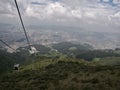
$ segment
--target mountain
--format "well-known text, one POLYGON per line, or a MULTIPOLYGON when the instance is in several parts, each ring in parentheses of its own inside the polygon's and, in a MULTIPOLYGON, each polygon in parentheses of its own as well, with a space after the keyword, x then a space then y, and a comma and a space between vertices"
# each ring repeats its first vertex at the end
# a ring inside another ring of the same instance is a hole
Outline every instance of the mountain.
POLYGON ((41 45, 31 45, 34 46, 37 50, 38 51, 36 55, 37 56, 31 55, 30 55, 28 46, 24 47, 21 47, 16 50, 18 52, 10 53, 5 50, 2 50, 1 48, 0 53, 0 73, 5 73, 3 72, 11 71, 13 67, 13 66, 15 63, 19 63, 21 65, 27 65, 33 62, 33 60, 36 61, 38 59, 44 60, 48 59, 57 60, 62 58, 65 59, 63 58, 79 59, 77 60, 82 59, 87 61, 91 61, 96 60, 96 58, 103 63, 115 62, 113 61, 116 60, 115 63, 116 66, 116 62, 119 62, 120 52, 119 48, 117 48, 114 50, 109 49, 107 50, 95 50, 91 45, 87 44, 79 44, 68 42, 61 42, 63 43, 54 44, 48 47, 41 45), (111 61, 106 58, 111 58, 112 61, 111 61))
POLYGON ((4 50, 0 50, 0 90, 102 90, 114 90, 112 89, 119 90, 120 88, 120 84, 119 86, 120 80, 119 81, 120 75, 120 51, 119 47, 114 50, 96 50, 91 46, 88 44, 78 44, 67 42, 62 42, 64 43, 54 44, 53 45, 48 47, 41 45, 32 45, 39 50, 39 51, 36 56, 32 55, 30 55, 28 51, 28 47, 21 47, 17 49, 18 52, 13 53, 9 53, 4 50), (13 66, 15 63, 19 63, 20 67, 18 71, 13 70, 13 66), (45 52, 41 52, 41 48, 43 51, 45 52))
POLYGON ((119 81, 120 75, 120 66, 103 66, 82 61, 70 60, 71 59, 67 60, 64 59, 64 60, 53 61, 49 60, 41 61, 41 60, 29 65, 22 67, 21 68, 19 71, 13 71, 13 72, 0 77, 0 89, 3 90, 43 90, 102 90, 114 90, 112 89, 119 90, 120 88, 120 84, 119 86, 120 80, 119 81))
MULTIPOLYGON (((28 49, 27 45, 26 47, 21 47, 16 50, 16 52, 10 53, 6 51, 6 48, 5 50, 1 48, 0 53, 0 74, 4 73, 8 71, 11 71, 12 70, 15 63, 19 63, 21 65, 26 65, 32 62, 32 61, 34 57, 35 56, 30 56, 30 54, 28 50, 28 49)), ((33 45, 38 51, 40 55, 42 55, 47 54, 50 50, 51 49, 42 45, 33 45)))

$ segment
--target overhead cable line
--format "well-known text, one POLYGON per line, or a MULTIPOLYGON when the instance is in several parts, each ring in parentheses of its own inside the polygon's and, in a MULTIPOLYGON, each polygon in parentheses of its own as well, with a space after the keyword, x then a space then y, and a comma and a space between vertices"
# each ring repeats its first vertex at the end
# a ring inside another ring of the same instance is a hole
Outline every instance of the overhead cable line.
POLYGON ((1 42, 14 51, 17 51, 13 48, 8 44, 4 41, 0 39, 0 43, 1 42))
POLYGON ((14 0, 15 2, 15 3, 18 13, 22 26, 26 39, 30 50, 31 50, 31 45, 26 31, 22 18, 18 5, 16 0, 14 0))

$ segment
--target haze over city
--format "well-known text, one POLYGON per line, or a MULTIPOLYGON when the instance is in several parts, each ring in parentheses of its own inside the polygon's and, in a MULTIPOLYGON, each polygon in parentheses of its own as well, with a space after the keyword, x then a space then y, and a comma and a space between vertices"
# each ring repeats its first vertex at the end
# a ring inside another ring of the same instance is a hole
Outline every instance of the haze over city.
MULTIPOLYGON (((120 31, 120 1, 118 0, 73 0, 75 1, 69 0, 18 0, 18 5, 20 9, 26 29, 29 34, 31 41, 32 42, 36 44, 58 43, 59 42, 68 41, 82 43, 87 43, 91 44, 96 48, 113 48, 120 47, 119 35, 120 31), (48 42, 46 43, 43 41, 47 40, 48 42), (56 37, 54 37, 54 35, 59 35, 56 37), (55 38, 58 38, 58 39, 55 40, 55 38)), ((0 0, 0 21, 1 29, 0 27, 1 32, 1 36, 0 37, 7 41, 8 42, 16 48, 20 46, 27 45, 23 42, 17 43, 15 42, 23 39, 24 42, 24 36, 15 5, 14 0, 0 0), (6 34, 8 31, 9 35, 6 34)))

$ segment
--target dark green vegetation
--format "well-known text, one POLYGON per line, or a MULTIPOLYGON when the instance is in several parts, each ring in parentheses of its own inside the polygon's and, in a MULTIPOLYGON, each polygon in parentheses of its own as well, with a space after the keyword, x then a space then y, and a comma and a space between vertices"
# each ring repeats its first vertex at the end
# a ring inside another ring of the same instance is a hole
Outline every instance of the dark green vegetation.
POLYGON ((61 43, 53 45, 53 48, 57 50, 63 54, 67 55, 67 56, 79 59, 83 59, 89 61, 91 61, 96 58, 100 58, 111 57, 120 57, 120 49, 118 48, 114 50, 109 49, 107 50, 98 50, 100 49, 97 50, 93 49, 93 47, 91 45, 87 44, 75 44, 68 42, 65 42, 61 43))
POLYGON ((62 53, 65 54, 69 55, 73 53, 74 54, 76 55, 77 54, 81 52, 90 51, 88 50, 93 50, 93 47, 88 44, 75 44, 68 42, 61 42, 63 43, 54 44, 52 47, 62 53))
POLYGON ((85 62, 84 61, 62 60, 64 61, 58 60, 60 61, 52 62, 51 60, 47 60, 43 62, 41 61, 39 61, 35 63, 33 69, 32 68, 31 70, 33 64, 31 64, 31 65, 27 67, 21 68, 21 70, 16 72, 10 73, 0 78, 0 89, 3 90, 120 90, 120 66, 103 66, 99 65, 95 66, 94 64, 85 62), (39 63, 39 65, 36 64, 39 63), (41 65, 42 63, 42 67, 41 65), (31 68, 29 67, 31 66, 31 68))
POLYGON ((63 43, 56 44, 51 47, 51 48, 40 45, 33 45, 41 52, 38 52, 37 56, 32 55, 30 56, 27 49, 29 47, 22 47, 18 49, 18 52, 14 53, 9 53, 3 50, 0 51, 0 74, 1 72, 0 79, 0 90, 120 90, 120 49, 110 50, 94 50, 90 45, 86 44, 81 45, 79 44, 74 44, 66 42, 63 43), (12 70, 14 63, 20 63, 20 69, 21 70, 17 71, 12 70))
MULTIPOLYGON (((5 50, 0 50, 0 74, 1 74, 8 71, 13 69, 13 65, 16 63, 19 63, 21 65, 26 65, 32 62, 33 59, 35 59, 32 55, 31 57, 28 51, 28 47, 21 47, 17 49, 17 51, 18 52, 10 53, 5 50)), ((37 48, 36 49, 40 51, 39 54, 43 54, 41 55, 48 53, 50 50, 51 49, 41 45, 33 45, 37 48)))
POLYGON ((90 61, 94 59, 95 58, 99 58, 112 57, 120 57, 120 54, 116 53, 114 53, 114 50, 110 51, 102 50, 94 50, 90 51, 87 51, 83 53, 78 53, 80 54, 76 55, 76 58, 79 58, 80 60, 80 58, 90 61))
POLYGON ((15 62, 17 62, 15 63, 19 62, 20 58, 19 56, 17 60, 15 59, 17 58, 15 54, 12 54, 7 52, 3 50, 0 50, 0 73, 1 73, 11 70, 15 62))

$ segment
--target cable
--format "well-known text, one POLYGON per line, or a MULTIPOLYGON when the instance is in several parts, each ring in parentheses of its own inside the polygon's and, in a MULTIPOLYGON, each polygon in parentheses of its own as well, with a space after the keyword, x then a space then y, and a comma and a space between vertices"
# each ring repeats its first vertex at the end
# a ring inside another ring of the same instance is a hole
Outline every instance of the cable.
POLYGON ((8 44, 4 41, 0 39, 1 42, 14 51, 17 51, 13 48, 8 44))
MULTIPOLYGON (((25 37, 26 37, 29 48, 29 50, 32 50, 30 42, 25 28, 22 18, 19 8, 17 2, 17 0, 14 0, 15 2, 18 13, 22 26, 24 31, 25 37)), ((33 62, 34 64, 34 59, 33 62)))
POLYGON ((25 34, 25 38, 26 37, 29 48, 31 51, 31 45, 29 40, 28 37, 24 24, 22 18, 18 5, 16 0, 14 0, 15 2, 18 13, 22 26, 25 34))

